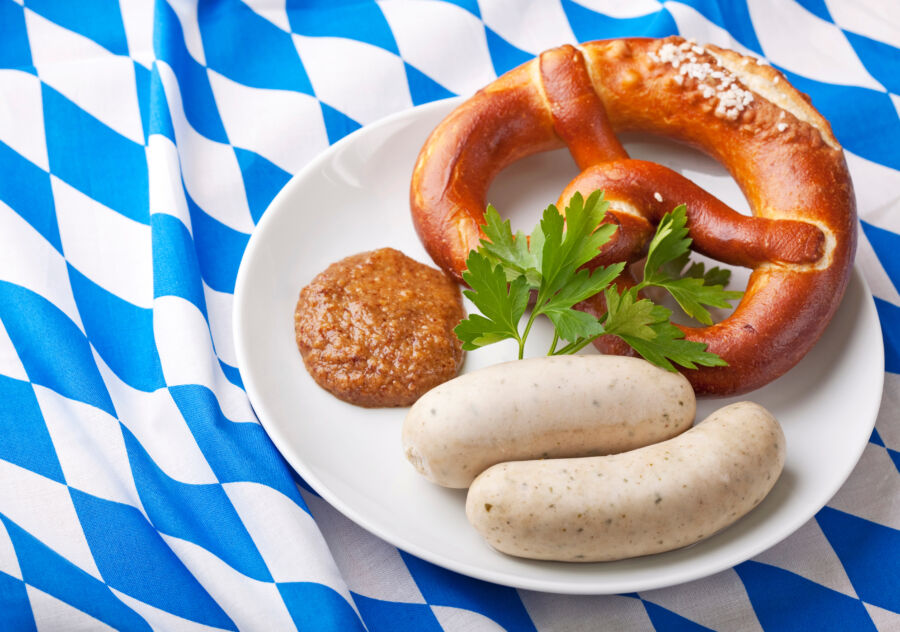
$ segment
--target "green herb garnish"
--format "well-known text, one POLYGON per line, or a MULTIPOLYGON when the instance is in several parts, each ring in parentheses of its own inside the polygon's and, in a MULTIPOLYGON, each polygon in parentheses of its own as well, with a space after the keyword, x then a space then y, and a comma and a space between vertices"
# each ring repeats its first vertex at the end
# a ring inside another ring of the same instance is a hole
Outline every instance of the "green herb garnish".
POLYGON ((504 221, 493 206, 488 206, 481 247, 470 252, 463 278, 471 289, 463 292, 482 313, 470 315, 454 329, 466 350, 473 350, 508 338, 518 341, 518 357, 522 359, 526 339, 537 316, 546 315, 556 328, 548 355, 573 354, 604 333, 619 336, 647 360, 674 372, 673 363, 689 368, 727 365, 719 356, 705 351, 706 345, 685 340, 682 332, 670 323, 671 311, 646 299, 638 299, 638 290, 655 285, 668 291, 688 315, 709 325, 712 317, 704 306, 726 307, 743 293, 723 290, 731 272, 717 268, 706 271, 703 264, 695 263, 687 268, 691 239, 687 237, 686 210, 683 204, 664 216, 650 244, 641 283, 621 293, 611 282, 624 270, 624 262, 589 270, 583 267, 611 237, 616 227, 602 222, 609 204, 597 190, 586 199, 576 192, 562 216, 553 204, 548 207, 529 238, 520 231, 513 235, 509 220, 504 221), (600 319, 573 308, 576 303, 603 291, 608 310, 600 319), (533 291, 537 296, 523 331, 518 330, 533 291), (560 339, 567 344, 557 350, 560 339))

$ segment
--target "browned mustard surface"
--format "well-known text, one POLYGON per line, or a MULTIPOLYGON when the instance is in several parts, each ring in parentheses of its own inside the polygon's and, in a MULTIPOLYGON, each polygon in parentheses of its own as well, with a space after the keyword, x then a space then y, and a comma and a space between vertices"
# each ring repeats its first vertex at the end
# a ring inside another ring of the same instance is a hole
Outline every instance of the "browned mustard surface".
POLYGON ((465 317, 459 287, 441 271, 420 263, 389 247, 351 256, 332 264, 301 291, 295 314, 296 339, 307 369, 318 384, 342 400, 365 407, 408 406, 427 391, 457 374, 463 359, 463 350, 452 329, 465 317))

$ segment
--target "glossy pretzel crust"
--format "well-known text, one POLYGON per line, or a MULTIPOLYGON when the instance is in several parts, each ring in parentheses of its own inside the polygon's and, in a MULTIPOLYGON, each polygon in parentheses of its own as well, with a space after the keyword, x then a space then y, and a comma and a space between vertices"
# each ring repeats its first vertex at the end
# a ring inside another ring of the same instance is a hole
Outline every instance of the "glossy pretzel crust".
POLYGON ((442 268, 460 280, 468 252, 479 245, 487 188, 498 172, 521 157, 567 145, 583 172, 563 191, 562 204, 575 192, 603 188, 611 205, 609 220, 620 224, 614 240, 594 264, 639 258, 659 216, 685 201, 694 249, 724 262, 753 268, 744 298, 730 317, 710 327, 683 328, 688 339, 704 342, 730 366, 684 371, 699 395, 727 396, 757 389, 792 368, 818 340, 838 306, 848 282, 856 244, 856 203, 843 154, 826 121, 778 71, 734 52, 709 45, 701 47, 676 37, 666 39, 629 39, 600 41, 554 49, 502 76, 461 105, 435 129, 422 148, 413 173, 410 198, 414 225, 429 254, 442 268), (653 163, 629 159, 613 133, 630 131, 657 134, 695 146, 719 161, 735 177, 755 217, 743 217, 674 172, 653 163), (732 77, 732 86, 752 96, 739 107, 724 109, 722 92, 711 94, 716 81, 684 71, 685 54, 702 67, 732 77), (672 60, 671 50, 686 51, 672 60))

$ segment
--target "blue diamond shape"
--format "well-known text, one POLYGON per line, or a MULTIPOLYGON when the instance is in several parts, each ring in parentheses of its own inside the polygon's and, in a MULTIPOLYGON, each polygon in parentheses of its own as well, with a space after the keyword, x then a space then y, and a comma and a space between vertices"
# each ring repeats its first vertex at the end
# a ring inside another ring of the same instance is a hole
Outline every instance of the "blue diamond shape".
POLYGON ((222 292, 233 293, 237 273, 243 253, 249 239, 249 235, 232 229, 210 216, 199 207, 185 190, 185 195, 191 219, 194 243, 201 271, 206 282, 212 289, 222 292))
POLYGON ((321 584, 309 582, 288 582, 277 584, 279 592, 298 630, 333 630, 343 632, 364 632, 365 630, 356 613, 344 598, 333 589, 321 584))
POLYGON ((57 455, 32 386, 30 383, 0 375, 0 459, 10 462, 65 485, 65 479, 57 455))
POLYGON ((591 40, 624 37, 643 36, 662 37, 678 33, 677 25, 669 12, 664 9, 642 16, 630 18, 613 18, 590 10, 570 0, 562 0, 562 6, 572 29, 578 41, 582 42, 591 40))
POLYGON ((11 0, 0 0, 0 25, 3 25, 3 35, 0 39, 0 68, 19 69, 33 72, 32 60, 24 15, 23 7, 11 0))
POLYGON ((253 423, 233 422, 225 417, 213 392, 205 387, 197 385, 184 385, 169 388, 170 393, 216 477, 222 483, 242 481, 251 481, 274 488, 292 500, 305 511, 309 512, 302 498, 290 478, 286 465, 261 426, 253 423))
POLYGON ((11 283, 0 281, 0 320, 4 325, 29 378, 33 383, 45 386, 68 398, 95 406, 115 417, 116 412, 95 362, 88 342, 81 330, 58 308, 46 299, 31 291, 11 283))
MULTIPOLYGON (((203 624, 233 630, 238 630, 231 620, 205 590, 139 510, 131 506, 103 499, 72 489, 70 493, 90 549, 101 575, 109 586, 145 603, 180 617, 203 624)), ((127 626, 116 629, 133 629, 127 626)), ((98 582, 105 591, 109 589, 98 582)))
POLYGON ((171 215, 163 213, 155 213, 151 215, 154 298, 165 296, 178 296, 190 302, 207 318, 207 311, 203 286, 192 236, 188 230, 180 220, 171 215))
POLYGON ((62 253, 62 248, 49 174, 26 159, 7 145, 0 141, 0 171, 3 175, 0 179, 0 199, 13 209, 52 245, 58 252, 62 253))
POLYGON ((75 299, 88 339, 112 371, 131 387, 144 392, 152 392, 166 385, 153 332, 153 314, 151 309, 138 307, 109 292, 93 282, 69 264, 69 277, 75 299))
POLYGON ((285 171, 262 156, 252 151, 235 147, 234 151, 241 171, 249 207, 254 223, 259 221, 272 200, 290 178, 291 174, 285 171))
POLYGON ((236 570, 258 581, 271 582, 272 578, 258 550, 225 492, 219 484, 186 484, 171 478, 157 466, 131 432, 123 427, 123 434, 136 488, 148 517, 159 532, 192 542, 212 553, 236 570))
POLYGON ((37 632, 36 626, 24 582, 0 571, 0 604, 4 604, 0 611, 0 629, 24 632, 37 632))
POLYGON ((463 576, 400 551, 401 556, 426 601, 429 605, 446 606, 475 611, 491 619, 508 630, 536 632, 536 629, 522 602, 518 592, 514 589, 463 576))
POLYGON ((877 297, 874 297, 876 307, 881 325, 884 343, 885 359, 885 370, 894 373, 900 373, 900 307, 894 305, 877 297))
POLYGON ((856 592, 863 601, 895 612, 900 612, 900 531, 867 520, 829 507, 824 507, 815 518, 841 562, 856 592))
POLYGON ((649 618, 655 629, 668 632, 695 632, 710 631, 710 629, 694 622, 674 612, 648 601, 642 601, 649 618))
POLYGON ((395 630, 414 630, 418 632, 443 632, 442 628, 429 605, 425 604, 397 602, 377 599, 355 593, 351 593, 363 620, 370 632, 391 632, 395 630))
POLYGON ((755 32, 746 0, 730 0, 724 3, 717 0, 683 0, 683 3, 692 7, 712 22, 726 30, 742 45, 761 56, 763 55, 762 49, 755 32))
POLYGON ((290 35, 256 13, 245 4, 237 0, 200 0, 197 11, 199 24, 208 67, 239 83, 258 88, 293 90, 312 95, 313 89, 290 35))
POLYGON ((748 561, 734 568, 744 585, 755 612, 764 630, 852 630, 857 631, 876 630, 865 608, 859 600, 850 597, 783 569, 753 561, 748 561))
MULTIPOLYGON (((14 547, 25 582, 109 625, 118 630, 151 631, 150 627, 144 619, 128 607, 111 592, 108 586, 45 545, 4 515, 0 513, 0 518, 7 530, 14 547)), ((101 532, 105 544, 114 550, 119 562, 123 562, 128 559, 139 560, 147 565, 146 551, 127 547, 120 538, 110 537, 110 533, 116 533, 115 523, 103 525, 101 532)))
POLYGON ((87 37, 114 54, 127 56, 129 54, 126 36, 118 0, 92 0, 88 2, 60 2, 56 0, 27 0, 27 7, 62 27, 87 37))
POLYGON ((813 104, 831 124, 836 138, 844 147, 863 157, 900 171, 900 153, 896 150, 900 143, 900 121, 895 107, 888 94, 865 88, 823 83, 794 74, 779 68, 797 89, 810 95, 813 104))
MULTIPOLYGON (((157 2, 155 6, 154 51, 158 60, 166 62, 172 69, 178 83, 186 119, 197 132, 216 142, 228 143, 228 139, 216 105, 206 69, 191 56, 185 44, 184 36, 180 21, 172 8, 165 2, 157 2)), ((165 96, 162 92, 161 101, 150 109, 153 113, 170 108, 165 102, 165 96)), ((169 117, 167 110, 163 116, 169 117)), ((174 135, 169 137, 174 140, 174 135)))
POLYGON ((321 37, 338 37, 365 42, 384 49, 396 55, 400 54, 388 23, 376 2, 369 0, 287 0, 286 8, 291 30, 299 35, 321 37))
POLYGON ((490 56, 495 72, 498 76, 532 59, 535 56, 518 48, 508 42, 487 26, 485 25, 486 39, 490 56))
POLYGON ((350 133, 361 127, 359 123, 349 117, 338 110, 325 103, 320 101, 321 108, 328 138, 330 144, 333 144, 350 133))
POLYGON ((414 105, 418 105, 429 102, 455 96, 455 94, 408 63, 404 62, 411 96, 414 105))
POLYGON ((80 108, 74 103, 46 84, 42 84, 42 91, 47 147, 51 172, 86 195, 134 220, 145 224, 149 223, 149 194, 148 171, 144 146, 119 134, 80 108))

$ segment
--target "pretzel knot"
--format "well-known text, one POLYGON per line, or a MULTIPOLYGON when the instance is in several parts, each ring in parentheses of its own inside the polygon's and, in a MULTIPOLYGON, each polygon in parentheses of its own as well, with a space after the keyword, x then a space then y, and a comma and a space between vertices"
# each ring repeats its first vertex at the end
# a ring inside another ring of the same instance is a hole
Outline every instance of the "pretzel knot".
MULTIPOLYGON (((446 271, 460 280, 468 253, 479 246, 488 186, 498 172, 519 158, 567 145, 581 172, 561 193, 559 209, 576 193, 603 189, 610 206, 606 221, 618 223, 618 230, 590 266, 641 259, 662 215, 684 202, 693 249, 724 263, 752 268, 746 293, 731 316, 709 327, 682 327, 687 339, 705 343, 728 363, 728 367, 706 367, 684 371, 698 394, 722 396, 747 392, 768 383, 795 365, 818 340, 837 308, 849 279, 856 243, 856 211, 853 191, 843 154, 827 122, 777 70, 731 51, 672 37, 663 40, 631 39, 600 41, 554 49, 498 78, 456 109, 434 130, 422 149, 414 170, 410 194, 413 222, 429 254, 446 271), (733 176, 747 199, 754 216, 742 215, 676 172, 653 162, 630 159, 615 134, 626 130, 659 134, 699 148, 720 162, 733 176)), ((623 352, 623 347, 601 337, 596 344, 605 352, 623 352)), ((602 305, 594 304, 586 309, 600 312, 602 305)))

